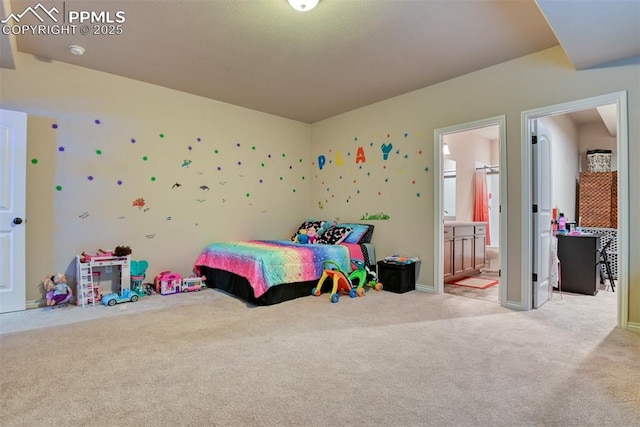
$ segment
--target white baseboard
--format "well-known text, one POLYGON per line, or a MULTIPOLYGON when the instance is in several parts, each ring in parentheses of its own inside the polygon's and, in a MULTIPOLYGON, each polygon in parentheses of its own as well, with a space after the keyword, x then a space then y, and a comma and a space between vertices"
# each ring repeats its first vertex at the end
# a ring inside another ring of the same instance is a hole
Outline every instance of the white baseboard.
POLYGON ((640 323, 630 322, 628 322, 627 325, 627 329, 633 332, 640 333, 640 323))
POLYGON ((46 306, 46 300, 44 299, 39 299, 41 300, 36 300, 26 301, 26 309, 32 309, 46 306))
POLYGON ((430 293, 435 293, 435 289, 433 285, 425 285, 416 283, 415 288, 416 291, 418 291, 430 293))

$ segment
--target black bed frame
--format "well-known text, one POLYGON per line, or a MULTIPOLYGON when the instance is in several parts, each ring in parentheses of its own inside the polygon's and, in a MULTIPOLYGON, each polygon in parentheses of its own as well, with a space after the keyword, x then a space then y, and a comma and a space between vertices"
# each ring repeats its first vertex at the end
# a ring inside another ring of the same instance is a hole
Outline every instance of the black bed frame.
MULTIPOLYGON (((207 287, 219 289, 234 295, 246 301, 251 304, 263 306, 276 304, 297 298, 307 296, 311 296, 311 291, 318 285, 318 280, 277 285, 270 288, 262 295, 256 298, 253 289, 246 278, 224 270, 201 266, 200 269, 201 274, 205 275, 207 287)), ((329 292, 332 287, 331 281, 325 281, 322 287, 322 293, 329 292)))

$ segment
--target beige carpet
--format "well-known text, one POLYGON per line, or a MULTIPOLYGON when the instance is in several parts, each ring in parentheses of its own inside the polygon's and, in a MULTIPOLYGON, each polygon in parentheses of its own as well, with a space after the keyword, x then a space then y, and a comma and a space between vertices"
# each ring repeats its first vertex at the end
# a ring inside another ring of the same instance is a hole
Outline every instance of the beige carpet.
POLYGON ((481 289, 486 289, 499 283, 498 280, 472 277, 462 279, 452 283, 449 283, 452 285, 469 287, 481 289))
POLYGON ((564 294, 532 312, 513 312, 493 303, 444 294, 373 292, 362 298, 343 298, 335 305, 324 297, 308 297, 269 307, 254 307, 217 291, 151 297, 114 307, 71 308, 0 315, 1 373, 0 382, 0 426, 504 426, 640 426, 640 335, 615 328, 615 295, 601 291, 595 296, 564 294))

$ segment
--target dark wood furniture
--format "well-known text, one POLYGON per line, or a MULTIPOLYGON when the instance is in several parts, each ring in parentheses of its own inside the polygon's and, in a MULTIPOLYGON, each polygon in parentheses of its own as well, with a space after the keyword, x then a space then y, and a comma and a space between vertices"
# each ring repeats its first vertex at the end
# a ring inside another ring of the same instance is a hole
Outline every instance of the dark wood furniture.
POLYGON ((446 222, 444 228, 444 282, 449 283, 465 277, 469 277, 479 274, 481 268, 485 267, 486 261, 486 223, 478 222, 459 222, 446 222))
POLYGON ((560 261, 560 287, 561 291, 590 295, 594 295, 598 292, 597 285, 600 279, 599 275, 600 247, 600 236, 593 234, 571 235, 562 235, 558 234, 558 258, 560 261))

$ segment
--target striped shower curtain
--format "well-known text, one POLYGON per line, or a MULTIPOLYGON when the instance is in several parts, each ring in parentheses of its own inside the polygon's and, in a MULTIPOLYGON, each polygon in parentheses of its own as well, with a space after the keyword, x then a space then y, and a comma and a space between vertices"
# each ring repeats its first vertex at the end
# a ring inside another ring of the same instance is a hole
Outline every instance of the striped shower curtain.
POLYGON ((486 245, 490 245, 489 211, 489 199, 487 187, 487 174, 485 169, 475 170, 474 181, 474 211, 473 220, 479 222, 484 222, 487 224, 486 229, 486 245))

